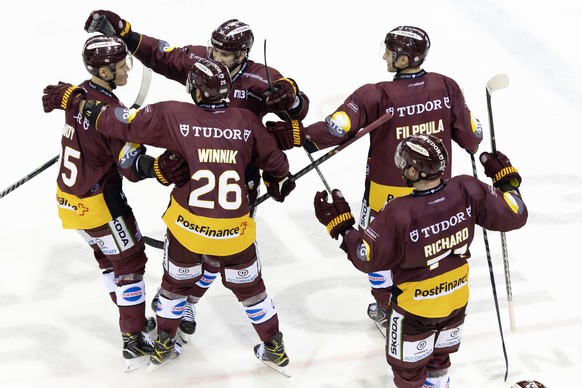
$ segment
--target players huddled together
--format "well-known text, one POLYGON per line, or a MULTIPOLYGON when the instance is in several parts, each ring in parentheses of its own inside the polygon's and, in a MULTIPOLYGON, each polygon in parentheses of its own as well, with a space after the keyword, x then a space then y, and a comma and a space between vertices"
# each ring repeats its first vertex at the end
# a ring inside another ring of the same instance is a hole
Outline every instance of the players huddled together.
POLYGON ((79 84, 59 82, 44 88, 42 101, 45 112, 65 110, 65 124, 57 185, 57 205, 63 228, 77 230, 90 246, 119 315, 123 359, 128 372, 146 365, 151 373, 178 357, 196 328, 196 306, 217 278, 237 297, 260 341, 253 349, 256 358, 286 376, 292 376, 277 311, 263 279, 256 232, 256 202, 262 181, 269 197, 280 203, 297 187, 285 152, 300 147, 310 154, 340 146, 357 136, 358 130, 386 120, 371 131, 360 214, 356 218, 340 190, 314 192, 314 219, 322 223, 356 269, 368 275, 373 300, 366 312, 386 337, 386 356, 395 385, 400 388, 449 387, 450 355, 460 347, 469 294, 469 252, 477 226, 504 233, 525 226, 528 213, 519 191, 521 176, 502 151, 482 152, 479 157, 491 186, 470 175, 451 175, 452 142, 474 156, 484 138, 481 124, 468 108, 459 85, 450 77, 425 70, 422 66, 432 44, 427 33, 416 26, 398 26, 385 34, 383 59, 394 78, 358 87, 328 116, 308 125, 303 122, 309 110, 309 99, 295 80, 248 58, 255 39, 250 25, 236 19, 227 20, 212 31, 209 44, 178 47, 133 30, 129 22, 110 10, 95 10, 86 19, 85 30, 93 34, 83 46, 83 63, 91 78, 79 84), (122 187, 123 176, 133 182, 151 178, 172 189, 165 212, 164 271, 155 296, 149 303, 146 299, 144 276, 147 261, 144 240, 122 187), (163 77, 184 84, 193 102, 178 102, 173 98, 134 109, 124 106, 113 91, 126 84, 132 57, 163 77), (147 145, 166 150, 156 158, 147 154, 147 145), (155 319, 146 315, 148 302, 155 311, 155 319), (264 121, 269 113, 278 117, 277 121, 264 121))

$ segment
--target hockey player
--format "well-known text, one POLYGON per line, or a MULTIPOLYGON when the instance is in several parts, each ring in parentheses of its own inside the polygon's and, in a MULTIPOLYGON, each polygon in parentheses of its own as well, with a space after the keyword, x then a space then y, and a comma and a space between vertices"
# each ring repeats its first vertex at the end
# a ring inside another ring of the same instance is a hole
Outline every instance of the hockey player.
MULTIPOLYGON (((189 173, 184 159, 166 151, 157 159, 145 154, 146 148, 139 144, 106 137, 94 130, 88 130, 88 123, 74 107, 65 112, 65 126, 63 130, 61 160, 57 182, 57 197, 58 213, 64 229, 76 229, 92 248, 109 293, 119 310, 119 323, 123 340, 123 356, 126 360, 126 371, 130 371, 147 362, 154 346, 145 333, 145 286, 143 278, 147 260, 144 243, 135 218, 122 190, 122 174, 132 182, 155 177, 166 185, 172 183, 183 184, 188 181, 189 173)), ((83 63, 92 77, 74 89, 66 84, 47 89, 43 98, 44 111, 51 112, 63 99, 72 104, 75 89, 80 89, 88 98, 101 100, 112 106, 124 107, 113 92, 116 87, 126 85, 131 64, 126 45, 120 38, 113 36, 93 36, 85 42, 82 53, 83 63)), ((155 327, 155 320, 146 321, 148 331, 155 327)))
POLYGON ((224 65, 206 58, 200 58, 194 64, 188 77, 187 88, 196 104, 177 102, 163 102, 146 106, 132 115, 127 109, 110 107, 101 102, 89 101, 84 105, 84 114, 100 133, 110 136, 176 150, 187 160, 192 178, 187 185, 174 188, 169 205, 163 217, 167 227, 164 273, 157 307, 158 333, 150 368, 154 370, 179 354, 181 346, 174 340, 187 299, 198 282, 204 277, 203 264, 208 263, 219 269, 223 284, 234 293, 241 303, 262 342, 254 348, 257 358, 284 374, 289 360, 285 351, 276 310, 263 282, 259 258, 255 247, 256 223, 250 215, 244 176, 245 168, 251 161, 264 171, 263 176, 269 194, 280 203, 296 186, 289 178, 289 165, 286 157, 255 114, 245 109, 228 108, 226 101, 231 85, 228 69, 224 65))
MULTIPOLYGON (((225 65, 229 70, 232 80, 233 86, 228 95, 229 106, 248 109, 261 119, 269 113, 274 113, 287 122, 267 122, 266 127, 273 136, 282 150, 302 146, 306 138, 301 121, 308 113, 309 101, 306 95, 298 89, 297 83, 293 79, 284 77, 278 70, 255 62, 249 59, 249 54, 254 42, 254 37, 251 27, 244 22, 234 19, 224 22, 212 32, 209 47, 200 45, 189 45, 182 47, 172 47, 167 42, 132 31, 131 24, 115 13, 107 10, 98 10, 91 12, 85 24, 85 30, 89 32, 97 31, 115 33, 124 40, 135 57, 152 70, 172 80, 186 84, 188 74, 194 62, 206 57, 211 58, 225 65), (268 79, 275 81, 269 86, 268 79)), ((179 334, 186 340, 195 330, 195 307, 217 276, 218 268, 208 263, 204 263, 204 276, 189 298, 189 302, 179 334)), ((260 180, 260 170, 252 161, 247 167, 245 174, 250 203, 254 202, 258 195, 260 180)))
POLYGON ((395 385, 400 388, 436 387, 444 388, 449 386, 448 368, 451 364, 450 354, 457 351, 460 345, 464 319, 469 296, 469 248, 474 236, 475 224, 491 230, 508 232, 526 224, 528 213, 518 190, 522 178, 506 156, 499 152, 495 155, 485 152, 479 157, 487 176, 492 178, 494 188, 471 176, 462 175, 446 180, 442 179, 448 165, 447 149, 441 140, 431 135, 415 135, 400 142, 394 155, 394 163, 407 185, 414 189, 411 194, 393 199, 376 216, 365 231, 352 228, 355 222, 348 204, 339 190, 332 191, 332 203, 327 203, 327 192, 317 192, 314 199, 315 214, 333 238, 343 237, 342 247, 357 270, 368 273, 383 269, 391 269, 393 279, 393 292, 387 312, 388 317, 386 351, 387 360, 392 369, 395 385))
MULTIPOLYGON (((427 72, 421 67, 430 49, 430 41, 426 32, 419 28, 410 26, 398 26, 386 34, 384 58, 389 73, 396 73, 393 80, 364 85, 355 90, 336 111, 322 121, 304 127, 309 140, 305 147, 313 151, 336 145, 355 135, 356 131, 371 123, 388 111, 393 114, 392 119, 370 133, 370 146, 368 152, 364 192, 358 225, 363 230, 367 228, 370 222, 389 200, 410 193, 411 189, 403 185, 399 170, 387 162, 401 140, 416 134, 432 134, 442 139, 446 147, 450 149, 452 140, 470 153, 475 153, 482 139, 481 125, 468 109, 461 90, 455 80, 440 74, 427 72)), ((378 268, 368 276, 375 302, 368 305, 368 314, 385 334, 386 314, 392 283, 390 271, 385 268, 378 268)), ((448 166, 442 177, 449 178, 451 172, 448 166)))

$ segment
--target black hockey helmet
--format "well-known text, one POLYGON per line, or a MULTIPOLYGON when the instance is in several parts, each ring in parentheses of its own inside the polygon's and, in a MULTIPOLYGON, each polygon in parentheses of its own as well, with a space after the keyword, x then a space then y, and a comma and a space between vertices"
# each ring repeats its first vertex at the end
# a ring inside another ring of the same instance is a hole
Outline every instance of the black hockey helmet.
POLYGON ((188 75, 186 86, 188 93, 194 98, 195 89, 200 89, 202 96, 202 101, 206 103, 214 103, 226 100, 231 88, 231 79, 229 71, 223 64, 208 58, 201 58, 194 63, 188 75))
POLYGON ((111 35, 99 35, 88 38, 83 47, 82 54, 83 61, 86 69, 90 74, 94 76, 98 75, 99 67, 108 66, 115 74, 115 65, 127 57, 130 57, 130 63, 127 64, 131 67, 131 55, 128 56, 128 50, 126 45, 121 38, 111 35))
POLYGON ((415 135, 404 140, 398 145, 394 155, 394 161, 397 167, 402 171, 411 167, 415 167, 419 172, 420 179, 429 180, 435 179, 441 176, 444 172, 447 166, 448 160, 448 152, 442 141, 438 138, 432 135, 415 135))
POLYGON ((387 33, 384 44, 385 43, 386 48, 398 55, 406 55, 409 59, 409 67, 415 67, 420 66, 423 62, 429 51, 431 45, 430 40, 426 32, 418 27, 408 26, 399 26, 387 33))

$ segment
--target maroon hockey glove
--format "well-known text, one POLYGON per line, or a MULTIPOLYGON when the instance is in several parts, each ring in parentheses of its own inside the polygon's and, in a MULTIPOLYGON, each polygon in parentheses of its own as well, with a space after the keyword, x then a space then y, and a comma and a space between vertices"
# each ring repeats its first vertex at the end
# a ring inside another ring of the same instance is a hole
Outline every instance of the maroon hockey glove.
POLYGON ((263 176, 264 183, 267 189, 268 194, 277 202, 283 202, 286 197, 296 188, 296 184, 293 180, 289 179, 291 176, 290 172, 286 175, 281 177, 276 177, 264 171, 263 176))
POLYGON ((116 35, 125 40, 130 36, 132 31, 130 23, 120 18, 120 16, 113 12, 105 10, 96 10, 91 13, 85 23, 84 30, 90 33, 97 32, 108 35, 116 35))
POLYGON ((334 189, 332 192, 332 203, 327 202, 328 193, 324 191, 317 192, 314 198, 314 202, 315 214, 320 223, 324 225, 332 238, 337 239, 339 235, 344 233, 356 223, 351 211, 349 204, 347 203, 340 190, 334 189))
POLYGON ((162 185, 169 186, 170 184, 174 184, 178 187, 182 186, 189 182, 190 178, 189 166, 185 159, 181 155, 168 150, 155 159, 153 166, 155 177, 162 185))
POLYGON ((44 111, 48 113, 56 109, 65 110, 70 108, 74 105, 78 105, 80 101, 86 94, 83 88, 67 83, 59 82, 59 85, 48 85, 43 91, 42 100, 44 111))
POLYGON ((295 81, 289 78, 282 78, 275 81, 273 85, 273 90, 268 89, 263 93, 266 97, 265 104, 269 111, 274 112, 280 112, 287 111, 296 107, 299 105, 298 94, 299 90, 295 81))
POLYGON ((289 122, 273 122, 269 121, 266 123, 266 127, 269 133, 273 135, 279 148, 282 150, 287 150, 296 147, 302 147, 306 140, 304 125, 298 120, 292 120, 289 122))
POLYGON ((522 179, 517 170, 512 165, 509 159, 501 152, 497 151, 495 155, 484 151, 480 156, 480 162, 484 167, 486 176, 490 177, 493 182, 493 186, 498 188, 504 192, 516 189, 520 186, 522 179))

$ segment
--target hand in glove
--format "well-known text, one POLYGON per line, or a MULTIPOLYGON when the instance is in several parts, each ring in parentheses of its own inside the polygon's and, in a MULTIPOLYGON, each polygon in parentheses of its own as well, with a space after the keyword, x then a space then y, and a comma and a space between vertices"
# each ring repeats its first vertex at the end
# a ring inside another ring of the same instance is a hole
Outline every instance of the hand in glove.
POLYGON ((282 78, 275 81, 272 89, 268 89, 262 94, 266 97, 265 104, 269 111, 274 112, 281 112, 290 110, 299 106, 300 102, 298 95, 299 91, 298 87, 295 81, 289 78, 282 78))
POLYGON ((264 171, 263 176, 263 180, 265 185, 267 189, 268 194, 277 202, 283 202, 286 197, 295 189, 296 185, 295 181, 291 180, 291 174, 287 172, 287 175, 281 177, 277 177, 264 171))
POLYGON ((324 191, 317 192, 314 198, 314 202, 315 214, 320 223, 324 225, 332 238, 337 239, 340 234, 343 234, 355 224, 355 220, 351 212, 349 204, 347 203, 340 190, 334 189, 332 192, 332 203, 327 202, 328 193, 324 191))
POLYGON ((278 147, 282 150, 287 150, 296 147, 301 147, 305 142, 306 138, 304 126, 299 120, 292 120, 289 122, 275 122, 269 121, 266 123, 266 127, 269 133, 273 135, 276 141, 278 147))
POLYGON ((83 88, 67 83, 59 82, 59 85, 48 85, 43 91, 42 100, 44 111, 48 113, 56 109, 65 110, 70 108, 74 105, 78 105, 79 101, 87 94, 83 88))
POLYGON ((168 150, 166 151, 154 160, 153 169, 155 177, 162 185, 167 186, 174 184, 178 187, 182 186, 189 182, 190 178, 189 166, 186 160, 181 155, 168 150))
POLYGON ((106 10, 96 10, 91 13, 85 23, 84 29, 89 33, 98 32, 108 35, 116 35, 123 39, 128 38, 132 32, 130 23, 120 18, 120 16, 113 12, 106 10))
POLYGON ((480 162, 484 167, 486 176, 491 177, 494 186, 505 192, 508 191, 519 188, 522 179, 517 170, 512 165, 509 159, 501 152, 497 151, 495 155, 487 152, 480 153, 480 162))

